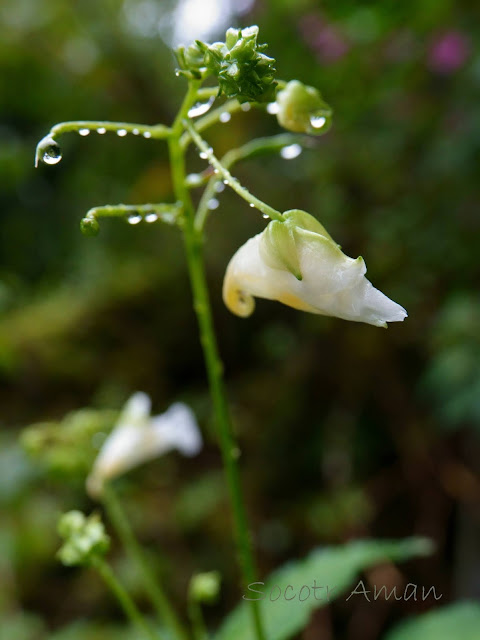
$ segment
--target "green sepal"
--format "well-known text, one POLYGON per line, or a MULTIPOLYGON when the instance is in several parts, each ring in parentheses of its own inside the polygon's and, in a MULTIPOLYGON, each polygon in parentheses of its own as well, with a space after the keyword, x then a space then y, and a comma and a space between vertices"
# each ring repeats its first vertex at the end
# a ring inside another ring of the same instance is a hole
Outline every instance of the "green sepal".
POLYGON ((287 270, 295 276, 298 280, 302 280, 302 276, 295 239, 295 226, 288 223, 274 220, 268 224, 262 236, 262 240, 260 246, 260 250, 262 257, 267 264, 273 268, 287 270))

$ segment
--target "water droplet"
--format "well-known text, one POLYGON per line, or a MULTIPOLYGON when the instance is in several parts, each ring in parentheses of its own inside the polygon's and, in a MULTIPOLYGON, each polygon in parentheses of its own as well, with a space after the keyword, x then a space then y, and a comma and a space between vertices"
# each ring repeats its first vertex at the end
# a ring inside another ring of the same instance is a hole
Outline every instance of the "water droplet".
POLYGON ((118 129, 116 133, 117 133, 117 136, 121 137, 125 137, 127 134, 127 130, 125 129, 118 129))
POLYGON ((100 229, 98 221, 92 216, 88 216, 83 218, 80 223, 80 227, 82 234, 86 236, 93 237, 98 235, 100 229))
POLYGON ((143 134, 143 137, 147 139, 151 138, 152 136, 151 132, 147 131, 146 130, 143 134))
POLYGON ((252 208, 256 207, 255 206, 253 203, 251 203, 248 205, 252 208))
POLYGON ((97 128, 97 133, 101 135, 105 134, 106 132, 106 128, 104 127, 101 127, 97 128))
POLYGON ((251 109, 251 107, 250 103, 246 102, 240 105, 242 106, 240 107, 242 111, 247 112, 251 109))
POLYGON ((227 111, 220 113, 219 119, 221 123, 226 123, 230 121, 231 119, 231 114, 227 111))
POLYGON ((204 160, 208 159, 208 154, 205 152, 200 152, 199 155, 200 158, 204 160))
POLYGON ((140 132, 138 128, 134 128, 132 131, 132 134, 135 135, 139 135, 140 132))
POLYGON ((46 136, 37 145, 35 161, 35 166, 38 166, 38 161, 40 160, 49 165, 53 165, 59 163, 63 157, 59 146, 52 136, 46 136))
POLYGON ((215 191, 218 193, 220 193, 224 191, 225 187, 225 183, 219 182, 218 181, 215 185, 215 191))
POLYGON ((295 143, 284 147, 280 150, 280 154, 282 158, 287 159, 293 159, 297 157, 302 153, 302 149, 301 145, 295 143))
POLYGON ((127 222, 132 225, 136 225, 140 223, 142 220, 142 216, 138 214, 131 214, 133 215, 129 215, 127 219, 127 222))
POLYGON ((211 210, 217 209, 219 205, 220 204, 218 199, 214 198, 212 198, 208 201, 207 208, 211 210))
POLYGON ((279 113, 279 105, 275 102, 274 102, 267 104, 267 105, 266 109, 268 113, 274 115, 278 113, 279 113))
POLYGON ((198 102, 190 108, 188 112, 188 116, 192 118, 198 117, 207 113, 213 104, 215 100, 215 96, 211 96, 208 101, 204 102, 198 102))
POLYGON ((225 179, 224 181, 223 179, 223 184, 225 185, 229 185, 229 180, 225 179))
POLYGON ((193 173, 186 176, 186 182, 189 187, 193 187, 200 186, 203 182, 202 176, 201 175, 196 173, 193 173))
POLYGON ((219 172, 219 170, 215 168, 214 169, 214 174, 218 174, 219 172))
POLYGON ((179 70, 176 70, 175 72, 175 76, 178 77, 180 77, 181 74, 179 70))
POLYGON ((79 135, 84 137, 90 134, 90 130, 87 128, 82 128, 78 130, 79 135))
POLYGON ((310 117, 310 122, 311 126, 315 129, 320 129, 324 126, 326 122, 326 118, 324 116, 320 115, 314 115, 310 117))
POLYGON ((154 212, 150 212, 152 213, 148 213, 145 217, 145 221, 148 223, 152 223, 157 221, 158 219, 158 214, 154 212))
POLYGON ((263 217, 265 219, 269 219, 269 215, 267 214, 263 214, 262 218, 263 217))

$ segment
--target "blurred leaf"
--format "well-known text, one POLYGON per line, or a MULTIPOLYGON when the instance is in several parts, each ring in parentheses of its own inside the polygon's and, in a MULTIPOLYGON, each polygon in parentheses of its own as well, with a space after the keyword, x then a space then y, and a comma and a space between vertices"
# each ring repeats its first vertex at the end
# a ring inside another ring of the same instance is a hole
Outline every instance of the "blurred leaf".
MULTIPOLYGON (((309 618, 314 609, 327 604, 327 594, 322 590, 323 601, 310 594, 301 602, 299 595, 303 585, 310 587, 318 582, 318 586, 328 587, 331 591, 329 599, 336 598, 352 584, 359 572, 376 564, 387 561, 404 561, 416 556, 428 555, 433 550, 430 541, 422 538, 411 538, 398 541, 381 541, 369 540, 353 542, 341 547, 318 549, 312 552, 306 559, 290 563, 276 571, 269 577, 265 585, 257 583, 252 592, 244 596, 261 599, 262 595, 254 595, 254 589, 262 592, 265 596, 260 605, 268 640, 284 640, 296 634, 308 624, 309 618), (294 588, 288 590, 288 599, 285 589, 290 585, 294 588)), ((254 640, 254 633, 251 623, 249 603, 243 601, 227 618, 214 640, 254 640)))
POLYGON ((449 640, 456 638, 463 640, 477 640, 480 636, 480 604, 472 602, 461 602, 437 609, 404 622, 386 636, 385 640, 449 640))

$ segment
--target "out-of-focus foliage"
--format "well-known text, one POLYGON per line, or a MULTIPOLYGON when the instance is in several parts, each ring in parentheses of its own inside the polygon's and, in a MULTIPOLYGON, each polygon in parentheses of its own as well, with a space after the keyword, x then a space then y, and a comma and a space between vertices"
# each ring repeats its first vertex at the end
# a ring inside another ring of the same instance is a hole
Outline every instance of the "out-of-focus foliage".
MULTIPOLYGON (((34 625, 43 625, 47 636, 76 619, 101 618, 97 628, 85 622, 64 633, 67 638, 134 637, 114 625, 119 613, 93 574, 60 569, 53 557, 59 544, 55 531, 58 512, 74 508, 92 510, 82 488, 51 481, 14 443, 20 426, 55 421, 81 407, 116 411, 136 388, 149 392, 159 410, 178 398, 189 402, 212 442, 210 407, 180 237, 170 228, 105 221, 97 239, 80 235, 78 223, 92 205, 170 200, 172 188, 163 144, 111 135, 63 138, 64 160, 54 167, 33 168, 35 144, 56 122, 78 118, 170 123, 186 84, 174 75, 176 60, 161 39, 199 38, 213 42, 231 25, 227 6, 243 5, 234 27, 258 24, 281 79, 295 78, 319 89, 335 114, 331 130, 291 161, 276 155, 239 164, 234 172, 248 188, 278 209, 302 208, 316 215, 350 256, 364 255, 372 282, 409 311, 409 319, 387 331, 305 314, 263 300, 249 321, 232 317, 220 301, 225 266, 236 249, 265 225, 261 218, 228 190, 218 195, 220 205, 208 221, 206 250, 214 313, 242 455, 241 460, 262 574, 316 546, 360 536, 387 537, 430 534, 440 549, 434 558, 399 567, 396 580, 435 585, 446 601, 461 591, 478 598, 479 547, 478 400, 479 215, 480 89, 479 15, 475 4, 419 0, 373 2, 293 0, 234 3, 225 1, 96 0, 4 0, 0 5, 0 379, 1 429, 0 632, 12 637, 41 637, 34 625)), ((236 577, 232 569, 228 514, 216 448, 210 443, 201 457, 187 463, 174 454, 133 473, 121 486, 125 507, 148 550, 166 552, 153 566, 165 579, 171 594, 181 603, 192 572, 218 569, 222 575, 222 598, 205 612, 211 628, 237 603, 236 577)), ((420 613, 421 603, 337 603, 314 614, 307 633, 356 640, 377 640, 398 616, 420 613)), ((205 135, 219 155, 257 135, 278 134, 276 117, 251 109, 205 135)), ((113 545, 112 559, 132 592, 138 592, 138 575, 113 545)), ((191 171, 206 167, 192 152, 191 171)))
POLYGON ((480 626, 480 604, 472 602, 459 602, 459 603, 444 607, 403 623, 399 628, 388 634, 386 640, 448 640, 453 637, 457 637, 463 640, 477 640, 480 626))

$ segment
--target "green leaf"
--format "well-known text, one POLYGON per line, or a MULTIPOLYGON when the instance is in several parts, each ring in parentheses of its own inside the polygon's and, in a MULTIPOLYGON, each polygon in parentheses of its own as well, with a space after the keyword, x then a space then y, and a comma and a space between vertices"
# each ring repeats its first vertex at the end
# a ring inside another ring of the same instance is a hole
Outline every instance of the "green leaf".
POLYGON ((464 640, 478 640, 480 636, 480 604, 475 602, 461 602, 442 607, 404 622, 386 636, 386 640, 450 640, 455 637, 464 640))
MULTIPOLYGON (((264 584, 258 583, 244 596, 261 599, 262 595, 252 590, 261 591, 264 597, 259 603, 268 640, 286 640, 301 630, 307 625, 311 613, 317 608, 327 604, 327 586, 330 601, 345 592, 362 570, 385 561, 403 561, 412 557, 427 555, 433 551, 433 545, 429 540, 422 538, 412 538, 398 541, 380 541, 372 540, 356 541, 340 547, 328 547, 315 550, 305 559, 289 563, 272 574, 264 584), (300 601, 299 597, 303 584, 310 588, 310 594, 304 587, 300 601), (290 584, 292 588, 285 593, 286 589, 290 584), (316 592, 311 588, 316 585, 316 592)), ((251 622, 250 603, 243 601, 226 619, 216 635, 214 640, 254 640, 255 636, 251 622)))

